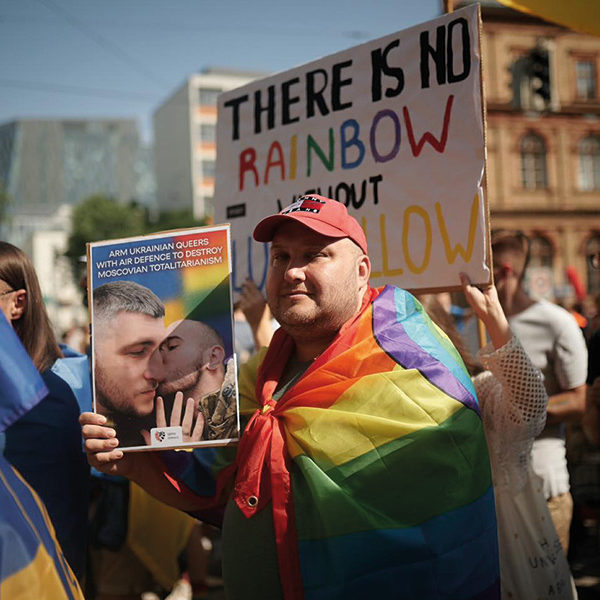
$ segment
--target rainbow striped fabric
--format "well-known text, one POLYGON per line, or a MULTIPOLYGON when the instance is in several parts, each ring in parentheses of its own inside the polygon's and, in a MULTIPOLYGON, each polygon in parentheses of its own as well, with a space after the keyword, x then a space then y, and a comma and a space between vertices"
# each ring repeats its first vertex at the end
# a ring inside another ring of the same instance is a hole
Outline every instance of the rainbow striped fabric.
MULTIPOLYGON (((328 349, 316 359, 298 382, 275 403, 270 396, 293 349, 292 340, 282 331, 277 332, 255 377, 240 373, 241 411, 254 413, 242 436, 236 458, 234 500, 247 517, 264 508, 273 511, 280 577, 286 600, 315 600, 380 598, 425 599, 487 599, 500 597, 496 522, 489 460, 477 399, 469 376, 456 350, 408 292, 390 286, 372 292, 372 300, 352 323, 346 325, 328 349)), ((216 488, 226 489, 221 479, 233 476, 233 467, 221 470, 216 488)))
MULTIPOLYGON (((52 600, 83 600, 83 595, 76 579, 66 561, 54 534, 54 530, 43 503, 35 492, 0 453, 0 599, 41 598, 52 600)), ((44 383, 12 328, 0 312, 0 383, 0 432, 2 432, 41 400, 47 393, 44 383)))

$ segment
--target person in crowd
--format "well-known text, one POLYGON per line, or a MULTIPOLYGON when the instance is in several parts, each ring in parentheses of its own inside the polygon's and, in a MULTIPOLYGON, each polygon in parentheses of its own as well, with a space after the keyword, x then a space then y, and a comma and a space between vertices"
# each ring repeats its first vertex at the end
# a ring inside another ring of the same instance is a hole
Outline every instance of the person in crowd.
POLYGON ((159 462, 142 453, 122 453, 115 432, 100 414, 85 413, 80 419, 90 462, 104 472, 128 476, 162 499, 205 520, 222 516, 224 581, 228 599, 297 598, 439 598, 500 598, 497 535, 488 453, 474 388, 458 355, 439 336, 416 300, 403 290, 389 286, 377 289, 369 287, 370 263, 364 231, 341 203, 320 196, 303 196, 284 210, 261 221, 253 231, 256 241, 271 242, 266 290, 269 307, 280 325, 269 346, 241 368, 240 379, 241 410, 247 425, 229 463, 224 460, 230 448, 189 453, 161 452, 159 462))
MULTIPOLYGON (((56 598, 72 600, 85 600, 81 588, 56 538, 56 533, 44 504, 34 489, 0 452, 0 597, 13 599, 28 598, 56 598)), ((0 311, 0 410, 0 437, 9 428, 42 401, 48 395, 48 389, 36 367, 4 314, 0 311)))
MULTIPOLYGON (((595 446, 600 446, 600 327, 596 327, 592 332, 589 342, 588 351, 588 369, 585 412, 582 425, 587 439, 595 446)), ((588 256, 588 262, 593 269, 600 270, 600 253, 596 253, 588 256)), ((600 296, 599 294, 596 300, 597 307, 600 309, 600 296)), ((595 320, 600 320, 600 310, 598 312, 598 316, 595 320)))
POLYGON ((492 233, 492 242, 494 277, 501 305, 507 317, 512 331, 519 340, 535 366, 541 370, 549 400, 547 412, 546 426, 533 445, 533 469, 542 479, 544 492, 552 518, 565 552, 568 552, 569 532, 573 509, 573 500, 569 490, 569 474, 567 468, 565 437, 565 423, 580 423, 585 407, 585 390, 587 359, 587 348, 582 332, 572 316, 564 309, 550 302, 533 300, 526 292, 523 281, 528 259, 528 239, 518 233, 500 230, 492 233))
POLYGON ((41 375, 49 393, 41 402, 6 429, 2 445, 4 457, 17 469, 42 499, 47 509, 61 547, 72 570, 79 579, 84 575, 86 533, 88 513, 89 469, 82 447, 78 418, 81 410, 89 410, 91 406, 91 390, 88 361, 86 357, 58 344, 46 310, 36 272, 29 258, 19 248, 0 240, 0 309, 14 330, 41 375))
POLYGON ((166 412, 171 415, 172 422, 177 422, 177 415, 173 415, 171 407, 176 396, 180 402, 183 397, 188 402, 192 401, 194 408, 194 429, 203 423, 199 438, 205 440, 238 438, 237 409, 235 387, 235 371, 233 361, 226 361, 226 354, 221 337, 215 329, 208 325, 199 321, 186 319, 173 322, 167 329, 166 336, 159 346, 159 352, 164 368, 163 380, 158 384, 157 413, 161 415, 157 422, 163 423, 162 413, 166 412), (197 414, 201 414, 201 422, 197 418, 197 414))
POLYGON ((534 439, 545 426, 548 398, 540 371, 534 367, 519 341, 512 333, 493 284, 479 288, 471 284, 467 274, 461 274, 461 281, 465 298, 476 316, 482 321, 492 342, 480 350, 476 359, 469 354, 449 312, 431 295, 420 298, 431 317, 448 336, 460 353, 473 379, 479 401, 490 454, 497 515, 502 598, 558 598, 569 600, 577 597, 566 557, 553 524, 542 492, 541 481, 531 468, 531 452, 534 439))
POLYGON ((93 290, 93 343, 96 411, 106 416, 117 429, 123 446, 136 446, 145 444, 141 431, 150 427, 154 415, 156 390, 160 381, 164 380, 164 368, 158 349, 165 336, 163 302, 149 289, 131 281, 116 281, 101 285, 93 290))

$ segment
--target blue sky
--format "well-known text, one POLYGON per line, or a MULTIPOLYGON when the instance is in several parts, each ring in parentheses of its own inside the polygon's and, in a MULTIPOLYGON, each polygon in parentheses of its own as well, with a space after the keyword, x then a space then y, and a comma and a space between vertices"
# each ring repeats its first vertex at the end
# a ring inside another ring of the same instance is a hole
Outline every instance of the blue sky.
POLYGON ((0 124, 17 118, 38 117, 136 117, 146 140, 152 136, 151 125, 152 111, 191 74, 205 67, 214 66, 269 73, 281 71, 436 17, 441 13, 441 0, 307 0, 292 2, 284 0, 47 0, 0 0, 0 124))

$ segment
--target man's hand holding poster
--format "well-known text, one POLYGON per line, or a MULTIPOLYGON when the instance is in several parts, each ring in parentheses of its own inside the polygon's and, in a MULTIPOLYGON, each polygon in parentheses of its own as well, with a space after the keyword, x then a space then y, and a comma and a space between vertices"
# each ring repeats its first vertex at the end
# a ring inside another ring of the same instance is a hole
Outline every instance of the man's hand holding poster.
POLYGON ((217 226, 88 244, 89 301, 92 327, 92 357, 94 381, 94 410, 107 417, 108 424, 114 428, 122 450, 141 450, 227 444, 239 438, 239 416, 234 355, 230 277, 229 226, 217 226))

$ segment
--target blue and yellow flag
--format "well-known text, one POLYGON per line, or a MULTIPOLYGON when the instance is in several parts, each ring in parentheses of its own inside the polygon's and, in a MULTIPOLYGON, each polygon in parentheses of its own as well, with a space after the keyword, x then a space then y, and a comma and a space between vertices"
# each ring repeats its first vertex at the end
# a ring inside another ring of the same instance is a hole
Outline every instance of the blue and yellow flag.
MULTIPOLYGON (((37 598, 48 600, 83 600, 83 595, 76 579, 66 561, 55 537, 54 530, 43 503, 34 491, 1 454, 0 456, 0 598, 14 600, 37 598)), ((43 399, 47 391, 42 379, 12 328, 0 312, 0 416, 0 433, 43 399)))
POLYGON ((15 332, 1 312, 0 313, 0 432, 3 432, 11 425, 35 406, 47 395, 48 391, 41 377, 15 332))

